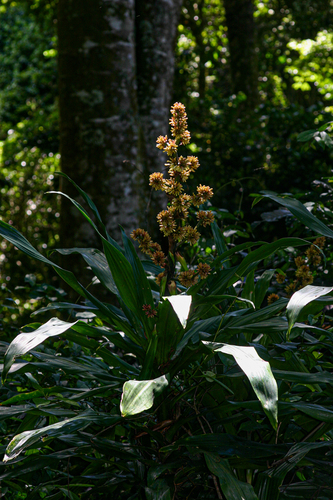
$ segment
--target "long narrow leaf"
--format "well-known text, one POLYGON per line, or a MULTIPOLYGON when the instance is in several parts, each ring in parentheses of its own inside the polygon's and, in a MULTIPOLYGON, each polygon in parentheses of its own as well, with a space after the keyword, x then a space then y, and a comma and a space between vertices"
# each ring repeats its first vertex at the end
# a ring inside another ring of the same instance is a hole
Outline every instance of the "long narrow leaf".
POLYGON ((55 336, 60 335, 76 324, 78 322, 70 323, 62 321, 57 318, 51 318, 48 322, 33 332, 23 333, 19 334, 10 344, 4 358, 4 366, 2 374, 2 382, 4 382, 10 368, 14 362, 16 357, 20 356, 25 354, 51 336, 55 336))
POLYGON ((203 342, 208 348, 211 345, 214 351, 232 355, 237 363, 248 378, 258 398, 274 429, 277 430, 277 418, 278 408, 277 404, 278 400, 278 389, 276 381, 272 373, 269 363, 259 357, 254 347, 244 346, 239 346, 223 344, 220 348, 215 345, 205 341, 203 342))
POLYGON ((288 318, 289 333, 295 323, 301 311, 307 304, 320 297, 327 294, 333 290, 333 287, 324 287, 308 285, 295 293, 292 296, 288 303, 286 310, 287 320, 288 318))
POLYGON ((227 500, 259 500, 253 488, 250 484, 239 481, 235 476, 227 460, 222 458, 218 455, 211 453, 204 453, 207 466, 212 473, 219 478, 222 491, 227 500))
POLYGON ((96 413, 91 411, 87 411, 79 416, 62 421, 36 430, 26 431, 14 437, 8 445, 4 459, 4 462, 14 459, 24 450, 46 436, 51 437, 55 437, 66 430, 67 433, 86 427, 93 422, 105 423, 107 426, 117 422, 121 418, 118 416, 101 416, 96 413))
POLYGON ((297 219, 316 233, 333 239, 333 231, 330 229, 322 222, 316 217, 299 201, 295 199, 291 198, 282 198, 276 195, 276 193, 267 191, 263 191, 263 197, 269 198, 290 210, 290 211, 297 219))

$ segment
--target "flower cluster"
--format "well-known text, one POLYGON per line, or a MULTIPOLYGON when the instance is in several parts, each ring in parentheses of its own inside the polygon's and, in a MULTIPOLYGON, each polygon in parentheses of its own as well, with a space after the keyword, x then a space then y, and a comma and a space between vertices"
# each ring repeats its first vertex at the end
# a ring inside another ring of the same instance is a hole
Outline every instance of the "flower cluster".
MULTIPOLYGON (((164 236, 168 237, 170 251, 174 252, 180 244, 187 243, 194 245, 199 240, 200 236, 198 225, 207 226, 214 222, 214 216, 211 211, 197 210, 197 224, 193 227, 188 222, 190 206, 199 207, 213 196, 213 190, 209 186, 201 185, 197 186, 196 192, 191 195, 185 193, 183 185, 188 179, 200 166, 197 156, 178 156, 178 147, 190 143, 190 134, 187 128, 187 116, 184 104, 176 102, 171 109, 171 117, 170 122, 172 139, 162 135, 157 138, 157 147, 168 155, 166 166, 169 172, 167 179, 162 172, 153 172, 149 178, 149 184, 153 189, 165 192, 168 200, 168 206, 157 215, 157 219, 160 230, 164 236)), ((163 276, 168 276, 168 279, 172 279, 171 265, 159 245, 153 243, 148 233, 140 228, 132 232, 132 238, 139 242, 139 247, 141 251, 149 255, 155 263, 166 270, 158 276, 157 282, 161 282, 163 276)), ((208 265, 200 264, 197 270, 183 271, 177 275, 179 282, 184 286, 188 287, 197 282, 199 278, 204 279, 208 276, 210 269, 208 265)))
MULTIPOLYGON (((299 255, 294 259, 296 269, 294 272, 294 278, 285 286, 284 291, 287 295, 289 297, 298 290, 313 283, 316 270, 321 263, 322 259, 320 253, 324 246, 326 241, 325 237, 318 237, 313 243, 305 252, 303 256, 299 255)), ((277 283, 281 284, 285 282, 287 276, 279 272, 276 275, 276 279, 277 283)))

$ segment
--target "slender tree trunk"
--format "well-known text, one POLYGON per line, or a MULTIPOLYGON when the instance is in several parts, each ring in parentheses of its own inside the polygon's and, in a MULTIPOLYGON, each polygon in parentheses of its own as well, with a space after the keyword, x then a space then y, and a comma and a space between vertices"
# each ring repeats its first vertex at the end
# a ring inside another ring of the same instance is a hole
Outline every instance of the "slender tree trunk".
POLYGON ((142 174, 141 202, 145 219, 144 224, 152 233, 156 232, 155 218, 163 197, 155 192, 148 208, 147 201, 150 197, 148 182, 149 174, 155 171, 163 170, 166 156, 156 148, 156 138, 160 135, 168 134, 168 127, 175 62, 174 55, 179 14, 180 14, 181 0, 136 0, 136 48, 137 82, 138 122, 138 160, 142 174))
MULTIPOLYGON (((127 233, 147 220, 146 209, 149 197, 147 186, 149 173, 163 168, 165 161, 156 147, 156 137, 167 131, 174 67, 174 47, 181 0, 59 0, 58 22, 60 131, 62 171, 68 175, 88 193, 96 204, 107 227, 113 237, 119 239, 119 223, 123 226, 127 233)), ((95 246, 97 241, 92 230, 75 208, 64 198, 62 207, 61 242, 62 247, 95 246)), ((77 192, 65 181, 65 192, 78 199, 77 192)))
POLYGON ((253 0, 225 0, 224 3, 229 44, 232 92, 236 93, 242 91, 247 96, 246 107, 250 108, 256 105, 258 101, 258 78, 257 55, 255 51, 255 25, 253 15, 253 0))

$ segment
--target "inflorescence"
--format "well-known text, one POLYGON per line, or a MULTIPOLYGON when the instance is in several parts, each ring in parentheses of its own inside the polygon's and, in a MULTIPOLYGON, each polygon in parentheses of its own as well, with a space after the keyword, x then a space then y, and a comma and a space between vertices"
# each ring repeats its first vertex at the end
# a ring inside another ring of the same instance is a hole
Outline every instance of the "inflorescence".
MULTIPOLYGON (((188 243, 192 245, 196 243, 201 236, 197 225, 207 226, 215 220, 212 211, 198 210, 196 214, 198 224, 193 227, 188 223, 190 206, 198 208, 213 196, 213 190, 209 186, 201 185, 197 186, 196 192, 191 195, 185 193, 183 185, 188 180, 189 176, 200 167, 198 158, 194 156, 178 156, 178 147, 182 145, 188 145, 190 141, 190 133, 187 129, 187 116, 184 105, 176 102, 171 109, 171 116, 170 123, 172 140, 165 136, 158 136, 157 141, 157 147, 166 153, 168 157, 166 165, 168 172, 168 178, 165 178, 162 172, 155 172, 150 175, 149 183, 152 188, 166 193, 169 205, 157 215, 160 230, 169 240, 169 251, 182 244, 188 243)), ((142 229, 135 229, 130 236, 139 243, 139 247, 142 252, 150 256, 153 262, 165 270, 156 278, 159 284, 163 277, 168 275, 170 268, 169 261, 159 244, 154 242, 146 231, 142 229)), ((197 268, 179 272, 176 277, 183 286, 188 287, 196 283, 200 278, 205 279, 211 270, 209 265, 200 263, 197 268)))

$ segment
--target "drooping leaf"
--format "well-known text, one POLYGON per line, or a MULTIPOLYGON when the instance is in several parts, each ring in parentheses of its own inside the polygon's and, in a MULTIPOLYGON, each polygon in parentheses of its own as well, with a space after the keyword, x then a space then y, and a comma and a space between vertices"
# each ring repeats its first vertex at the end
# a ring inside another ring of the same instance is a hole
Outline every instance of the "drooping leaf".
POLYGON ((154 483, 154 484, 149 487, 145 487, 146 500, 172 500, 173 496, 172 492, 170 487, 165 479, 161 478, 162 479, 157 479, 154 483))
POLYGON ((207 466, 212 473, 219 478, 221 488, 224 495, 227 500, 259 500, 252 486, 237 479, 234 474, 229 464, 228 460, 222 458, 216 454, 206 452, 204 454, 207 466))
POLYGON ((10 368, 14 362, 16 357, 20 356, 28 352, 51 336, 55 336, 60 335, 76 324, 78 322, 70 323, 62 321, 57 318, 51 318, 47 323, 41 326, 36 331, 21 333, 12 341, 7 350, 4 359, 4 365, 2 373, 2 381, 4 382, 10 368))
MULTIPOLYGON (((254 391, 261 403, 263 408, 275 430, 277 429, 277 418, 278 408, 277 404, 278 400, 278 389, 277 384, 270 367, 269 363, 259 357, 254 347, 244 346, 239 346, 223 344, 220 348, 215 344, 211 344, 214 351, 232 355, 237 363, 248 378, 252 386, 254 391)), ((204 345, 210 347, 209 342, 203 341, 204 345)))
POLYGON ((16 436, 12 439, 7 447, 6 454, 4 458, 4 462, 14 459, 23 451, 30 446, 37 442, 42 438, 46 436, 50 437, 59 435, 65 431, 68 432, 72 432, 78 429, 81 429, 88 426, 92 422, 96 422, 105 423, 107 426, 117 422, 121 418, 118 416, 102 416, 92 411, 88 411, 78 416, 38 429, 24 432, 16 436))
MULTIPOLYGON (((211 228, 213 233, 213 235, 219 257, 227 252, 227 247, 225 243, 224 237, 222 232, 215 221, 211 224, 211 228)), ((227 261, 224 262, 224 267, 226 268, 230 268, 230 263, 227 261)))
POLYGON ((124 417, 138 414, 145 410, 150 409, 153 405, 155 396, 161 393, 169 384, 168 377, 165 375, 152 380, 141 380, 143 381, 131 380, 124 383, 122 396, 120 406, 121 415, 124 417))
POLYGON ((104 252, 115 283, 121 297, 124 302, 131 311, 140 315, 142 311, 142 304, 140 308, 138 301, 138 298, 136 289, 136 285, 133 272, 131 265, 125 256, 116 248, 110 244, 107 240, 103 239, 104 252))
POLYGON ((164 300, 168 300, 172 306, 172 307, 176 314, 183 328, 186 328, 187 321, 189 316, 190 309, 192 301, 192 295, 173 295, 171 296, 163 297, 164 300))
MULTIPOLYGON (((122 251, 121 247, 120 247, 116 241, 111 238, 107 231, 98 211, 98 210, 95 204, 87 194, 84 190, 83 190, 68 176, 65 173, 61 172, 56 172, 56 174, 60 175, 65 178, 76 188, 92 211, 99 223, 101 228, 102 228, 109 242, 113 245, 120 251, 122 251)), ((74 203, 74 200, 70 199, 71 202, 74 203)))
POLYGON ((69 255, 75 253, 81 254, 87 264, 90 266, 92 271, 102 284, 114 294, 119 295, 119 293, 111 273, 105 256, 100 250, 91 248, 72 248, 68 249, 56 249, 56 251, 63 255, 69 255))
POLYGON ((125 332, 129 337, 137 343, 142 343, 142 340, 136 336, 128 324, 124 321, 118 315, 113 312, 111 307, 101 302, 79 283, 73 273, 62 268, 45 257, 39 252, 13 227, 0 220, 0 234, 28 256, 52 266, 60 277, 68 284, 79 294, 91 301, 98 309, 102 313, 105 315, 106 319, 118 329, 125 332))
POLYGON ((265 271, 264 272, 260 277, 256 283, 255 288, 255 304, 256 308, 260 308, 261 305, 264 299, 268 289, 271 280, 275 272, 275 270, 274 269, 270 269, 265 271))
MULTIPOLYGON (((261 246, 257 249, 251 252, 246 256, 238 267, 235 274, 229 281, 229 285, 235 283, 240 277, 244 277, 251 269, 251 265, 260 261, 268 257, 277 251, 289 247, 297 247, 310 244, 308 241, 300 238, 292 238, 282 238, 278 240, 271 243, 266 243, 261 246)), ((332 236, 333 238, 333 231, 332 236)))
POLYGON ((255 463, 266 457, 279 459, 289 451, 289 446, 284 444, 277 445, 269 443, 268 444, 255 441, 248 440, 238 436, 234 436, 226 433, 216 433, 194 436, 189 436, 178 440, 171 444, 160 449, 160 452, 168 452, 176 450, 181 446, 185 446, 193 450, 197 453, 201 451, 204 452, 215 453, 231 457, 237 456, 245 459, 249 458, 255 463))
POLYGON ((271 192, 267 191, 263 191, 263 197, 269 198, 273 200, 283 206, 289 209, 290 211, 297 219, 316 233, 333 239, 333 231, 330 229, 321 221, 316 217, 299 201, 295 199, 291 198, 282 198, 276 195, 276 193, 271 192))
POLYGON ((288 332, 290 332, 296 321, 302 309, 309 303, 317 298, 327 294, 333 290, 333 287, 324 287, 308 285, 307 286, 298 291, 294 293, 288 303, 286 313, 288 319, 288 323, 289 327, 288 332))

